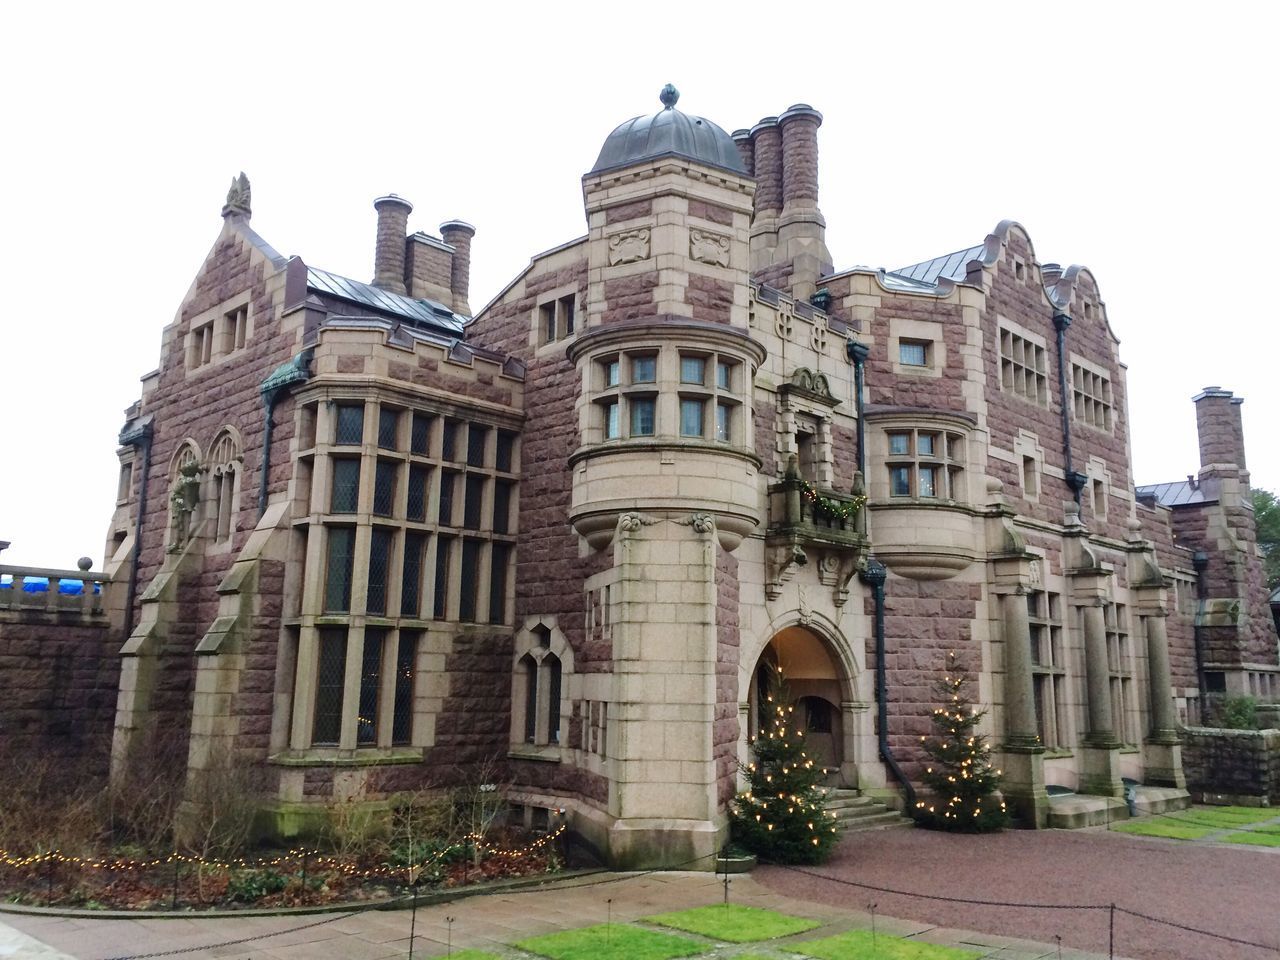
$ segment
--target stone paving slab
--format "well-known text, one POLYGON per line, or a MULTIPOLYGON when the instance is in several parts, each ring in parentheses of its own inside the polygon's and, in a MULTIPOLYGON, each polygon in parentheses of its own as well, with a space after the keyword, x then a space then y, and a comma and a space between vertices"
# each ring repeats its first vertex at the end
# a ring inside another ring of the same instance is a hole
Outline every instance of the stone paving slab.
MULTIPOLYGON (((200 960, 386 960, 407 957, 411 914, 406 910, 364 911, 354 915, 294 917, 187 917, 171 920, 97 920, 5 915, 8 926, 0 925, 0 960, 88 960, 196 948, 182 957, 200 960), (6 952, 7 937, 20 939, 28 953, 6 952), (255 936, 252 943, 217 946, 223 941, 255 936), (303 922, 315 925, 295 930, 303 922)), ((445 955, 450 941, 454 950, 471 947, 514 956, 511 943, 532 936, 606 922, 627 923, 652 914, 721 902, 725 893, 721 879, 709 874, 686 872, 634 876, 610 875, 560 884, 523 893, 502 893, 417 909, 413 956, 425 958, 445 955)), ((860 894, 839 905, 793 899, 774 892, 745 875, 732 878, 729 893, 732 902, 775 910, 820 921, 823 927, 755 946, 768 952, 793 950, 801 942, 871 925, 871 916, 860 894)), ((1058 957, 1055 946, 1007 937, 935 927, 927 923, 876 915, 876 928, 887 935, 917 937, 930 942, 985 951, 990 960, 1039 960, 1058 957)), ((1063 960, 1100 960, 1100 955, 1062 949, 1063 960)), ((725 956, 753 949, 750 944, 716 950, 725 956)))

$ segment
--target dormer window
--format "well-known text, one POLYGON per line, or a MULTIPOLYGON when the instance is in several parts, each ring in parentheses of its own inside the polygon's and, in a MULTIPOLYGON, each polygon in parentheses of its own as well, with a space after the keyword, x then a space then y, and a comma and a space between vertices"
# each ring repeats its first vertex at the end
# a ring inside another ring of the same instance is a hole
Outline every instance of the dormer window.
POLYGON ((576 294, 571 293, 547 301, 539 305, 537 311, 538 333, 538 342, 543 345, 564 339, 574 334, 576 327, 576 294))

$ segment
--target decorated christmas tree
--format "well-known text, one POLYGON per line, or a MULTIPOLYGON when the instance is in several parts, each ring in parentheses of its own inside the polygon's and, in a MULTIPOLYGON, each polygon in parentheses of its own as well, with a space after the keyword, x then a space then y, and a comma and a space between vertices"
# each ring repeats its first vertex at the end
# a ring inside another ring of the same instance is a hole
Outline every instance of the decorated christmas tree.
POLYGON ((986 712, 975 707, 966 692, 967 679, 957 666, 955 653, 949 653, 945 677, 935 682, 935 691, 942 704, 932 715, 934 736, 921 738, 923 748, 928 757, 923 778, 934 794, 933 798, 917 802, 916 821, 927 828, 961 832, 984 832, 1002 829, 1008 821, 1004 803, 998 794, 1001 771, 992 768, 987 736, 975 732, 986 712))
POLYGON ((752 743, 753 761, 744 768, 749 788, 736 797, 731 813, 732 835, 735 841, 764 860, 777 863, 818 863, 828 856, 839 836, 836 818, 824 808, 825 792, 818 786, 823 770, 804 752, 802 731, 796 727, 793 704, 787 696, 780 675, 776 675, 761 711, 760 733, 752 743))

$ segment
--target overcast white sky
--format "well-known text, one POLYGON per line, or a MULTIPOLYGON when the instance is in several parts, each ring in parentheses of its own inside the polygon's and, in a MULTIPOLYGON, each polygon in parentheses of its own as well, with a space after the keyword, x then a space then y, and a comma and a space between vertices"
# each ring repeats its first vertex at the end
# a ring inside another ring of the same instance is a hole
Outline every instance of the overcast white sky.
POLYGON ((478 310, 536 252, 585 233, 580 181, 610 129, 629 117, 658 110, 657 91, 669 80, 682 90, 680 108, 734 130, 803 100, 822 110, 820 200, 836 265, 900 266, 978 242, 1006 216, 1027 226, 1041 262, 1082 263, 1095 272, 1128 368, 1136 481, 1176 480, 1198 469, 1191 396, 1210 383, 1241 394, 1254 485, 1280 490, 1280 371, 1274 290, 1280 214, 1276 177, 1277 12, 1273 4, 786 4, 325 4, 59 4, 16 4, 5 16, 0 61, 4 100, 0 170, 5 196, 0 248, 5 314, 0 336, 0 407, 5 441, 0 482, 0 539, 13 541, 0 562, 69 567, 86 554, 99 566, 116 483, 115 437, 144 373, 157 366, 160 336, 217 233, 228 180, 243 169, 253 182, 253 227, 282 253, 362 280, 371 277, 376 196, 393 190, 416 204, 410 228, 429 230, 455 216, 475 223, 471 304, 478 310))

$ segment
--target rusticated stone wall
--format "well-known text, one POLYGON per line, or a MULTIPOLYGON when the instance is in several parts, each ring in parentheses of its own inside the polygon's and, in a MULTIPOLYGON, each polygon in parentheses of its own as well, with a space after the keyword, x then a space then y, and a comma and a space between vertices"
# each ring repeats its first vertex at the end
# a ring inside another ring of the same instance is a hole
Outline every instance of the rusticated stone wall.
POLYGON ((48 618, 42 614, 0 613, 0 758, 7 754, 31 757, 46 755, 80 763, 86 775, 105 775, 114 716, 119 668, 119 639, 111 636, 105 620, 95 623, 72 623, 48 618))
POLYGON ((1221 801, 1263 806, 1280 803, 1280 730, 1233 730, 1197 727, 1184 730, 1182 756, 1188 788, 1196 800, 1221 801))
POLYGON ((717 801, 723 807, 735 796, 737 763, 736 749, 739 736, 739 714, 738 668, 740 653, 740 582, 738 576, 738 559, 716 545, 716 621, 717 643, 716 670, 716 699, 712 736, 712 746, 718 786, 717 801))

